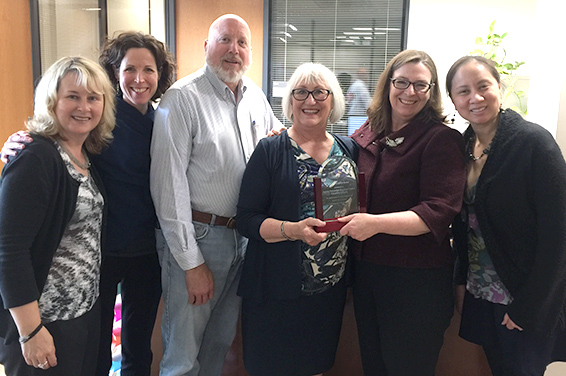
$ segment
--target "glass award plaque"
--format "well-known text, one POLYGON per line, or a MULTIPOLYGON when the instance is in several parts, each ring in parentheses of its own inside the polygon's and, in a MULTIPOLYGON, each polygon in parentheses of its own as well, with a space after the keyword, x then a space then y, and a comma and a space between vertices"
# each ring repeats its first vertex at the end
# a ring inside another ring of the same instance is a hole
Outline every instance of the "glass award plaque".
POLYGON ((315 217, 326 222, 325 226, 314 228, 318 232, 330 232, 339 231, 346 223, 340 222, 336 219, 354 213, 366 211, 366 206, 365 177, 363 173, 359 173, 356 164, 351 159, 346 156, 333 156, 326 160, 320 168, 317 177, 313 178, 314 191, 315 217))

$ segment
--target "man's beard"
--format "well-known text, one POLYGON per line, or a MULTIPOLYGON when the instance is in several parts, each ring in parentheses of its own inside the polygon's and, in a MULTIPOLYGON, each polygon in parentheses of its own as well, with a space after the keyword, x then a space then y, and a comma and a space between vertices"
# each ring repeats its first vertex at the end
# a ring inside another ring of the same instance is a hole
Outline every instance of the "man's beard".
MULTIPOLYGON (((241 65, 241 69, 238 71, 224 69, 222 66, 222 61, 217 65, 213 64, 207 56, 206 61, 208 65, 213 70, 220 80, 226 83, 237 83, 249 69, 251 63, 247 65, 241 65)), ((242 60, 239 58, 231 57, 226 60, 236 60, 242 64, 242 60)))

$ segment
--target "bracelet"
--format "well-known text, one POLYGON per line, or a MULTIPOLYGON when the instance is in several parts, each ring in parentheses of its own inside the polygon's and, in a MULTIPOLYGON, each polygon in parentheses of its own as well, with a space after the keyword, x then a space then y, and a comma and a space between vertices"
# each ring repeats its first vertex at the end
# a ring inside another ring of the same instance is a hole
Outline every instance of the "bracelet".
POLYGON ((25 344, 27 342, 32 338, 43 328, 43 324, 41 323, 28 335, 19 337, 19 341, 21 344, 25 344))
POLYGON ((282 221, 280 229, 281 230, 281 234, 283 237, 284 238, 289 241, 294 241, 294 240, 287 236, 284 230, 284 224, 288 222, 289 221, 282 221))

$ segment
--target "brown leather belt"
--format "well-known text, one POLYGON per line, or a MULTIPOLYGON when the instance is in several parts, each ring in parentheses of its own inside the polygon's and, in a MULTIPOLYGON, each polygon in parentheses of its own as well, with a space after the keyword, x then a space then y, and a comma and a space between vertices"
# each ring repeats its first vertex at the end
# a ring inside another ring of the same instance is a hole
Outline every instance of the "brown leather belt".
POLYGON ((234 217, 229 217, 215 216, 213 221, 213 215, 208 213, 201 212, 196 210, 192 210, 192 217, 193 221, 212 225, 217 226, 225 226, 230 229, 236 229, 236 222, 234 217))

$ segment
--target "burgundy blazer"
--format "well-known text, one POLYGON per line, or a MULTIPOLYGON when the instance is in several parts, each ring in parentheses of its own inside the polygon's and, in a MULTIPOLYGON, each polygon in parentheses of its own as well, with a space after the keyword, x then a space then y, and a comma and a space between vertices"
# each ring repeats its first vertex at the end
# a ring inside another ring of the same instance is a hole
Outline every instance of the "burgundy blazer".
POLYGON ((450 244, 449 226, 461 208, 466 179, 464 160, 464 143, 462 135, 457 131, 441 123, 428 124, 415 120, 387 137, 376 134, 370 130, 368 121, 351 136, 360 146, 358 162, 358 169, 366 174, 368 213, 377 214, 412 210, 429 226, 430 233, 418 236, 399 236, 384 234, 378 234, 362 242, 354 242, 352 249, 356 259, 382 265, 410 268, 432 268, 451 265, 455 259, 450 244))

